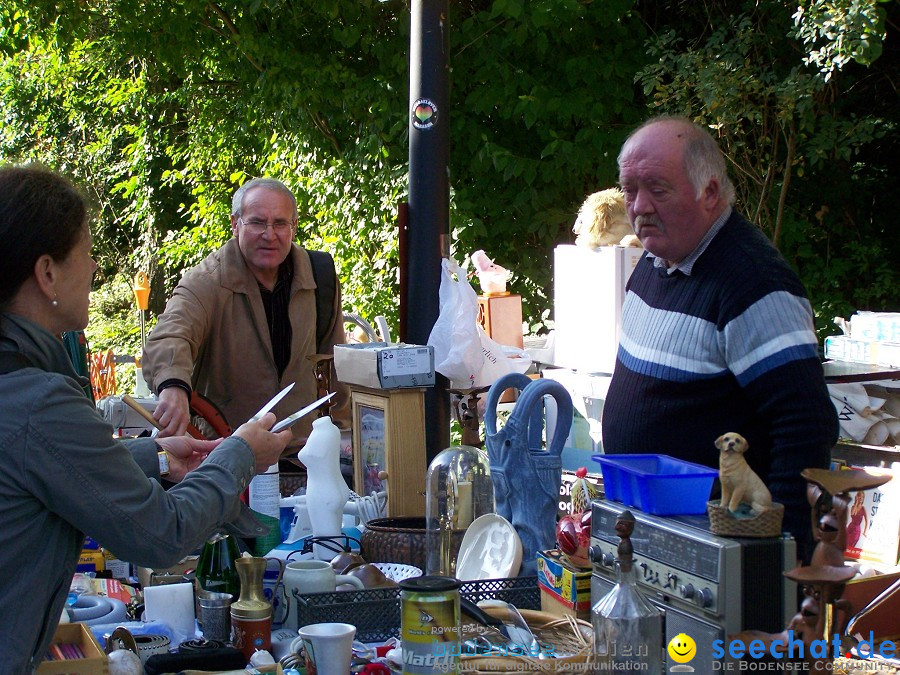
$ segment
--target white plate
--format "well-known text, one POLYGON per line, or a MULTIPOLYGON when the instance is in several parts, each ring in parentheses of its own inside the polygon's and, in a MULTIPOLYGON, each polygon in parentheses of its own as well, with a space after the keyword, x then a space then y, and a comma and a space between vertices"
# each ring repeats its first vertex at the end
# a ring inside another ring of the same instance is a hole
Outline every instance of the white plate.
POLYGON ((502 578, 507 578, 518 574, 523 555, 522 544, 514 528, 508 520, 496 514, 485 514, 474 520, 466 531, 461 542, 456 567, 456 578, 462 581, 502 578))
POLYGON ((378 562, 373 564, 384 573, 387 578, 395 582, 399 582, 406 579, 422 575, 422 570, 416 566, 389 562, 378 562))

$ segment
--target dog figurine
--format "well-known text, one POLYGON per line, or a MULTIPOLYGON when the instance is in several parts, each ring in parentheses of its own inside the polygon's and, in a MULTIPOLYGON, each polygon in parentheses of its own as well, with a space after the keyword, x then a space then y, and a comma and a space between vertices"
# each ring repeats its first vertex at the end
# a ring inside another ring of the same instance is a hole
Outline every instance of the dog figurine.
POLYGON ((719 436, 714 445, 720 450, 720 464, 719 477, 721 485, 721 505, 726 506, 730 512, 735 513, 742 502, 749 504, 753 512, 759 513, 771 507, 772 501, 770 492, 758 475, 751 469, 743 455, 748 448, 748 442, 739 434, 731 432, 719 436))
POLYGON ((626 213, 623 192, 617 188, 610 188, 589 195, 580 208, 572 230, 576 235, 576 245, 594 248, 601 246, 617 245, 641 247, 640 242, 634 234, 626 213))

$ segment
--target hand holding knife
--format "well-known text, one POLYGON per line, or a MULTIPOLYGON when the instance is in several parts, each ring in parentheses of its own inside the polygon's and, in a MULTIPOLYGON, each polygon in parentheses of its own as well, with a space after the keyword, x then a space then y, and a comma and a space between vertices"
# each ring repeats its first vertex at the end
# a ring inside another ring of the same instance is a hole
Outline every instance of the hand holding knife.
MULTIPOLYGON (((332 398, 336 392, 332 392, 280 421, 275 424, 270 431, 276 433, 288 428, 297 422, 303 417, 311 412, 332 398)), ((258 421, 278 403, 293 387, 295 383, 291 383, 276 395, 267 403, 253 416, 248 420, 249 422, 258 421)))
POLYGON ((303 417, 331 399, 337 392, 332 392, 296 412, 277 423, 272 427, 271 432, 276 433, 288 428, 297 422, 303 417))
POLYGON ((254 415, 247 422, 252 422, 257 421, 263 417, 268 412, 285 396, 288 394, 295 384, 295 382, 285 387, 268 402, 254 415))

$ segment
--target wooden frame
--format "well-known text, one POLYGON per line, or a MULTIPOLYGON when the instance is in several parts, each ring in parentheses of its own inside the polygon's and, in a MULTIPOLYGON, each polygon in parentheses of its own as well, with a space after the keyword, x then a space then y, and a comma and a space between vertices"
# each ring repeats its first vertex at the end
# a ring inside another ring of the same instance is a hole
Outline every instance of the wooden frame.
POLYGON ((425 516, 425 482, 426 466, 424 408, 424 389, 397 389, 381 390, 349 385, 350 391, 353 431, 352 435, 354 476, 354 490, 361 495, 385 489, 384 483, 379 477, 380 472, 387 472, 388 492, 387 515, 391 517, 402 516, 425 516))

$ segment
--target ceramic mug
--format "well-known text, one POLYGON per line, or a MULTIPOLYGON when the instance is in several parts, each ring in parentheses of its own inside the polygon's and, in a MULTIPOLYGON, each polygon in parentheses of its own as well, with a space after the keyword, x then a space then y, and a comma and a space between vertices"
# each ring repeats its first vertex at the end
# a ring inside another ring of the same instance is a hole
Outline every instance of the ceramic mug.
POLYGON ((284 622, 284 627, 296 631, 298 617, 295 605, 297 601, 294 597, 295 592, 300 595, 316 593, 334 592, 337 586, 343 584, 349 584, 360 590, 364 590, 364 585, 361 580, 353 576, 336 573, 329 562, 318 560, 302 560, 289 562, 285 567, 282 579, 287 594, 289 607, 284 622))
POLYGON ((349 672, 352 658, 352 646, 357 628, 353 624, 339 623, 316 623, 307 625, 298 630, 300 636, 291 643, 291 651, 298 654, 302 644, 305 655, 306 673, 316 675, 345 675, 349 672))

